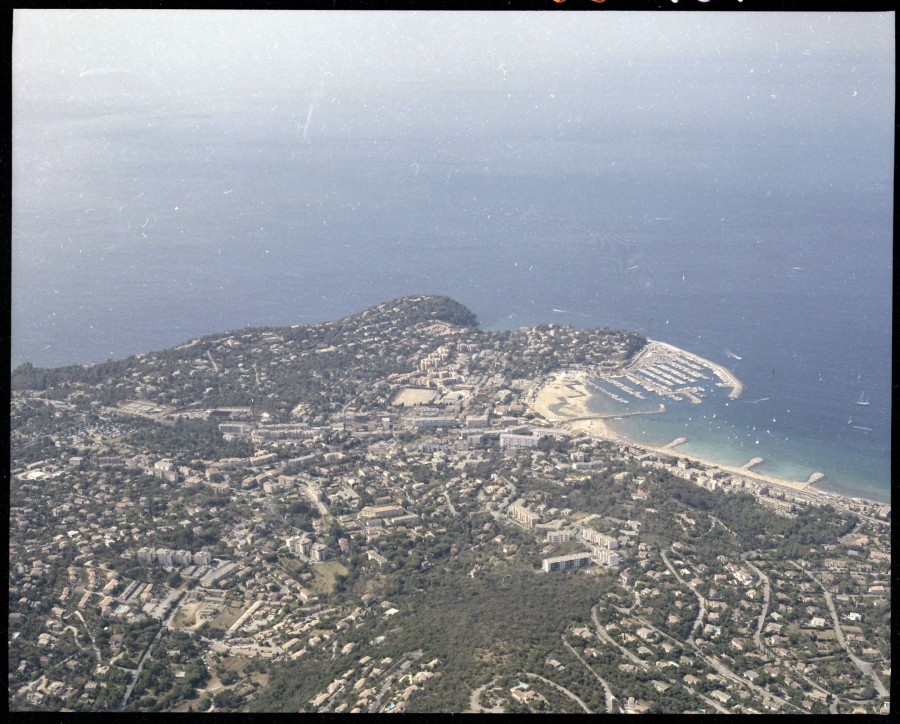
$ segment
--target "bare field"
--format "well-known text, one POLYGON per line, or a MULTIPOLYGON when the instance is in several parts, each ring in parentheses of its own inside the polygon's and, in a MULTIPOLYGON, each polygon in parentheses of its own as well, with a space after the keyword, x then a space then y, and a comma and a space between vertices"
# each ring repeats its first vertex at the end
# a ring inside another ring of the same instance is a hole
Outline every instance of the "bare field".
POLYGON ((313 572, 315 576, 311 584, 311 589, 317 593, 329 593, 333 590, 336 578, 336 575, 346 575, 348 571, 345 567, 336 561, 327 561, 313 566, 313 572))
POLYGON ((432 401, 439 393, 435 390, 420 388, 403 388, 394 398, 391 404, 395 406, 401 406, 408 407, 420 404, 426 404, 432 401))
POLYGON ((242 605, 238 606, 229 606, 224 610, 210 622, 211 628, 226 630, 237 620, 244 611, 246 607, 242 605))
POLYGON ((195 601, 194 602, 182 604, 173 617, 172 624, 173 628, 190 628, 196 626, 196 613, 203 603, 195 601))

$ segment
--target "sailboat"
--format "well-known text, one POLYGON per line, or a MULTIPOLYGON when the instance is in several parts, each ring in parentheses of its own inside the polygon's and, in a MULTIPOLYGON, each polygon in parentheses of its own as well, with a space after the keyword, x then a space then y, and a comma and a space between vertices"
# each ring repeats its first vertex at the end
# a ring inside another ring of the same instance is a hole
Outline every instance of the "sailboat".
POLYGON ((867 399, 864 392, 862 392, 857 402, 857 405, 863 406, 867 406, 871 404, 870 403, 867 399))

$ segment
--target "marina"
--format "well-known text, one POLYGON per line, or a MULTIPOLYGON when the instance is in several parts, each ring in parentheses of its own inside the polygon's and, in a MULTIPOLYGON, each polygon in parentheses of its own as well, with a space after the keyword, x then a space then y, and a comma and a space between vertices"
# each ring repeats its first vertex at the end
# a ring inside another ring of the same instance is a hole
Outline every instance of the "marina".
POLYGON ((742 384, 735 375, 721 366, 666 343, 648 340, 648 344, 629 365, 620 370, 612 371, 598 371, 592 375, 594 379, 589 388, 593 392, 598 392, 623 405, 629 404, 631 398, 645 401, 647 392, 677 401, 687 399, 694 404, 700 404, 707 393, 707 388, 697 383, 701 380, 709 380, 716 376, 720 381, 713 383, 719 387, 730 387, 729 399, 737 399, 743 391, 742 384), (596 383, 601 381, 616 388, 622 395, 596 383))
MULTIPOLYGON (((735 375, 717 364, 669 344, 649 340, 647 346, 626 366, 617 370, 602 370, 575 368, 551 375, 531 400, 532 408, 550 422, 572 430, 580 430, 592 435, 636 445, 649 450, 710 465, 719 470, 800 494, 817 495, 816 485, 827 476, 813 467, 814 472, 772 474, 757 469, 769 465, 767 456, 755 455, 745 462, 710 462, 710 457, 682 448, 690 442, 686 435, 677 436, 668 443, 636 443, 635 439, 612 428, 609 423, 644 416, 649 420, 666 411, 664 403, 657 409, 639 409, 656 395, 672 402, 687 399, 699 405, 709 395, 710 387, 697 385, 699 381, 715 380, 716 387, 728 389, 728 400, 738 399, 743 391, 743 385, 735 375), (592 399, 615 402, 619 410, 611 409, 608 402, 599 402, 597 410, 588 406, 592 399)), ((753 426, 747 433, 751 445, 760 445, 760 435, 753 426)), ((852 416, 848 421, 851 427, 866 433, 871 430, 861 425, 853 425, 852 416)), ((769 398, 758 398, 749 404, 764 402, 769 398)), ((715 426, 716 413, 709 418, 715 426)))

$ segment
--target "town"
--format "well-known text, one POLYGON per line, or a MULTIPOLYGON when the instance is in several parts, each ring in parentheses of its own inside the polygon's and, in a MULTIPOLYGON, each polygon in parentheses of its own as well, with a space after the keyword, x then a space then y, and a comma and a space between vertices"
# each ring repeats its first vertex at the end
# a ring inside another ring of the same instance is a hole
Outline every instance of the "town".
MULTIPOLYGON (((470 310, 447 298, 422 296, 388 302, 338 322, 273 329, 250 329, 205 337, 168 350, 95 365, 44 370, 25 365, 12 372, 10 520, 9 707, 17 711, 571 712, 890 713, 890 506, 767 482, 748 470, 717 468, 680 455, 601 438, 540 414, 533 402, 552 376, 569 370, 611 379, 649 345, 639 334, 548 325, 508 332, 481 332, 470 310)), ((646 389, 668 383, 658 371, 646 389)))

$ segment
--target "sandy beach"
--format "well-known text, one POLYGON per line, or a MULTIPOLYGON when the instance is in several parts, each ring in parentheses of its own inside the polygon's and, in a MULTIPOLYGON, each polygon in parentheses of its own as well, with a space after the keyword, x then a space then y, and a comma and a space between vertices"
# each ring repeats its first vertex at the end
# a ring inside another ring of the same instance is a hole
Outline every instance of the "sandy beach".
MULTIPOLYGON (((629 439, 613 430, 605 421, 607 418, 622 417, 623 413, 598 414, 590 411, 587 404, 590 399, 591 394, 587 387, 588 373, 567 371, 554 374, 546 384, 540 389, 531 405, 532 409, 551 423, 576 431, 582 431, 592 436, 627 444, 633 444, 629 439)), ((656 414, 651 412, 637 414, 656 414)))
POLYGON ((573 419, 590 415, 586 405, 591 395, 586 386, 587 375, 582 372, 561 372, 553 375, 538 392, 532 404, 533 410, 552 423, 564 422, 573 419))
MULTIPOLYGON (((554 425, 574 431, 581 431, 591 436, 631 446, 670 457, 687 459, 702 465, 797 492, 820 493, 813 486, 823 476, 816 472, 806 481, 787 480, 752 470, 753 465, 736 466, 719 463, 674 449, 687 440, 680 438, 662 447, 654 447, 640 444, 613 430, 605 420, 622 417, 623 413, 596 414, 590 411, 588 405, 591 395, 587 385, 590 374, 583 371, 564 371, 553 374, 538 391, 531 403, 532 410, 554 425)), ((741 389, 741 383, 726 370, 720 368, 724 377, 733 385, 732 397, 739 396, 741 389)), ((700 363, 710 367, 710 362, 691 354, 700 363)), ((664 345, 669 349, 678 350, 670 345, 664 345)), ((762 461, 754 459, 751 463, 757 464, 762 461)), ((639 414, 655 414, 653 411, 639 414)))
POLYGON ((727 465, 676 450, 672 443, 662 447, 654 447, 638 443, 613 430, 605 419, 622 416, 621 412, 602 415, 590 412, 587 405, 591 395, 587 387, 588 374, 584 372, 559 372, 552 376, 536 395, 531 408, 549 422, 570 430, 579 430, 589 435, 675 458, 682 458, 730 473, 796 491, 807 490, 813 484, 806 480, 786 480, 752 470, 742 466, 727 465))

